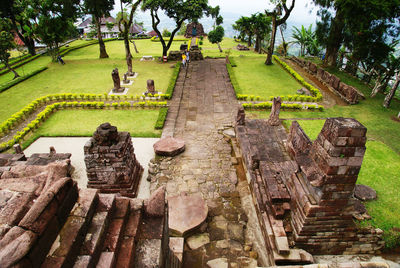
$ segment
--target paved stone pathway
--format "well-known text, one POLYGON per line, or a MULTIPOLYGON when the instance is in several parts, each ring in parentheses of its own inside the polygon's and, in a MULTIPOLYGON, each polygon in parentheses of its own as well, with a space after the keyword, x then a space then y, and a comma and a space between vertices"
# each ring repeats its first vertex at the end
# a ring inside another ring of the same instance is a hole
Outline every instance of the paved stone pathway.
POLYGON ((207 202, 209 209, 207 224, 201 227, 195 235, 185 241, 192 241, 188 246, 193 250, 186 250, 184 254, 184 267, 206 267, 207 262, 211 266, 215 263, 227 263, 232 267, 255 267, 257 263, 257 253, 253 244, 254 236, 249 230, 254 230, 257 220, 254 216, 249 221, 248 212, 252 209, 243 209, 243 204, 251 205, 251 199, 246 180, 238 181, 234 161, 231 156, 232 148, 228 139, 223 137, 222 130, 231 128, 237 111, 238 104, 225 65, 225 60, 219 59, 208 59, 190 63, 187 69, 182 69, 177 83, 164 130, 163 136, 172 136, 182 138, 186 144, 185 152, 173 158, 163 157, 150 164, 151 171, 154 175, 152 179, 151 192, 159 186, 166 185, 167 196, 173 196, 183 192, 195 193, 199 191, 207 202))

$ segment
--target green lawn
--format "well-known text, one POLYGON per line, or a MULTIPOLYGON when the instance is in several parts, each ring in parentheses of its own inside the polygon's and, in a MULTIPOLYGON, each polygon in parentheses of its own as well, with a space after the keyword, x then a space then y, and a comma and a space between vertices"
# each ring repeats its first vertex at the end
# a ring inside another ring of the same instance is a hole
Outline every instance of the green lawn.
MULTIPOLYGON (((126 65, 124 60, 106 59, 71 60, 66 57, 66 65, 61 65, 57 63, 48 63, 49 69, 15 86, 0 94, 0 122, 5 120, 13 114, 35 99, 48 94, 65 93, 95 93, 99 94, 108 93, 113 86, 111 75, 111 71, 117 66, 120 71, 120 77, 127 70, 126 65)), ((138 77, 134 79, 134 83, 129 88, 128 95, 132 95, 141 94, 146 91, 146 81, 149 79, 154 79, 156 90, 164 92, 168 86, 169 81, 173 70, 169 64, 162 64, 155 61, 149 62, 142 62, 137 59, 133 61, 134 71, 138 72, 138 77)), ((41 57, 36 61, 41 61, 41 57)))
POLYGON ((153 129, 158 116, 159 111, 156 109, 150 109, 142 110, 136 109, 138 110, 64 110, 58 111, 51 115, 34 133, 27 141, 30 141, 42 136, 91 136, 98 126, 104 122, 108 122, 118 127, 118 131, 128 131, 134 137, 160 137, 162 131, 153 129))
MULTIPOLYGON (((248 55, 254 57, 255 57, 266 58, 266 54, 260 54, 256 53, 253 51, 240 51, 236 49, 236 46, 240 43, 236 42, 233 38, 230 38, 224 37, 220 45, 223 51, 224 52, 220 52, 218 48, 217 44, 213 44, 209 41, 207 37, 204 37, 203 41, 203 45, 199 45, 202 49, 202 53, 205 58, 206 56, 213 57, 225 57, 227 52, 231 56, 248 55)), ((247 46, 246 42, 241 44, 243 44, 247 46)))
MULTIPOLYGON (((400 228, 400 198, 398 192, 398 186, 400 183, 400 178, 399 174, 400 168, 400 155, 393 151, 390 147, 379 141, 374 141, 368 140, 365 148, 367 148, 361 170, 358 178, 357 183, 367 185, 371 187, 377 191, 378 200, 366 202, 368 212, 372 217, 372 219, 362 224, 370 224, 375 227, 380 228, 387 232, 393 228, 400 228)), ((298 120, 299 123, 311 140, 315 140, 323 126, 325 120, 298 120)), ((285 121, 286 127, 290 127, 291 121, 285 121)), ((390 241, 390 238, 385 239, 390 241)))
POLYGON ((266 98, 271 96, 286 95, 293 95, 297 93, 295 92, 303 86, 298 82, 277 63, 268 66, 264 64, 266 58, 262 57, 245 56, 241 57, 234 57, 238 67, 234 67, 233 70, 243 94, 259 96, 266 98))

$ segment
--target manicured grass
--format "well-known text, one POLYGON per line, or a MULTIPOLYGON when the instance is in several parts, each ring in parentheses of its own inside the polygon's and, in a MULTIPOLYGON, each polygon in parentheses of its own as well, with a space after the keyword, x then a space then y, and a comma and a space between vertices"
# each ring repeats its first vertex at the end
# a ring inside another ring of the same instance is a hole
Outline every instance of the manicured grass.
MULTIPOLYGON (((10 116, 38 97, 49 94, 64 93, 94 93, 99 94, 108 93, 113 86, 111 72, 116 66, 119 70, 122 81, 122 75, 126 70, 126 65, 124 60, 107 59, 77 60, 68 60, 66 56, 66 65, 61 65, 57 63, 49 63, 49 69, 7 90, 0 95, 0 122, 4 121, 10 116)), ((163 64, 155 61, 149 62, 141 62, 136 58, 133 63, 134 71, 139 72, 138 77, 134 79, 133 85, 129 86, 128 95, 139 95, 146 91, 146 81, 152 78, 155 82, 156 90, 164 92, 167 89, 170 77, 173 71, 169 64, 163 64)), ((42 58, 41 56, 38 61, 42 58)))
MULTIPOLYGON (((161 42, 151 42, 150 39, 144 39, 140 40, 134 40, 139 53, 136 53, 132 43, 130 43, 131 53, 134 58, 140 58, 145 55, 160 56, 162 55, 162 47, 161 42)), ((66 55, 64 59, 68 61, 69 60, 94 59, 99 59, 99 48, 98 44, 86 47, 73 51, 66 55)), ((110 58, 115 59, 125 59, 125 51, 124 44, 123 40, 115 40, 117 41, 106 42, 105 44, 107 52, 110 58)), ((174 41, 171 46, 170 50, 179 50, 180 45, 184 43, 183 41, 174 41)))
MULTIPOLYGON (((400 228, 400 197, 398 193, 398 186, 400 183, 400 178, 399 174, 400 168, 400 155, 396 153, 389 147, 382 142, 369 140, 366 144, 367 149, 364 158, 361 170, 358 178, 357 183, 367 185, 371 187, 377 191, 377 200, 366 202, 368 212, 372 217, 372 219, 363 223, 363 225, 370 224, 376 228, 380 228, 386 232, 385 240, 389 242, 389 247, 392 241, 387 232, 393 228, 400 228)), ((315 140, 323 126, 325 120, 297 120, 310 139, 315 140)), ((285 121, 288 127, 292 121, 285 121)))
POLYGON ((57 111, 36 130, 33 135, 34 137, 47 136, 91 136, 98 126, 104 122, 108 122, 117 127, 119 131, 128 131, 134 137, 160 137, 162 131, 153 129, 159 113, 158 109, 150 109, 142 110, 136 109, 138 110, 65 110, 57 111))
MULTIPOLYGON (((15 69, 20 76, 23 76, 32 72, 42 67, 46 66, 51 62, 51 58, 48 56, 41 56, 36 59, 30 62, 19 67, 20 68, 15 69)), ((0 76, 0 84, 4 84, 10 81, 14 78, 14 74, 11 72, 6 73, 0 76)))
POLYGON ((235 61, 238 66, 233 68, 236 77, 243 94, 259 96, 266 98, 271 96, 286 95, 294 95, 298 89, 303 87, 293 78, 276 62, 272 65, 268 66, 264 64, 265 60, 264 57, 243 56, 245 57, 235 57, 235 61))
MULTIPOLYGON (((255 57, 266 58, 266 54, 262 54, 254 53, 256 52, 250 50, 248 51, 240 51, 236 49, 236 46, 240 43, 236 42, 233 38, 230 38, 224 37, 221 43, 220 44, 223 51, 224 52, 220 52, 218 48, 217 44, 213 44, 209 41, 207 37, 204 37, 203 41, 203 45, 199 45, 202 49, 202 53, 205 58, 206 56, 213 57, 225 57, 227 52, 229 52, 230 56, 249 55, 255 57)), ((246 42, 241 44, 243 44, 247 46, 246 42)))

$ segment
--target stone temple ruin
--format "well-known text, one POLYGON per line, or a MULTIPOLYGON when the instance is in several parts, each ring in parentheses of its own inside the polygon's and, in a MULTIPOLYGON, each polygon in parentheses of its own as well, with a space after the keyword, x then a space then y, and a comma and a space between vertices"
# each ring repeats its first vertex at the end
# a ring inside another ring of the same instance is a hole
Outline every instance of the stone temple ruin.
POLYGON ((160 188, 147 200, 129 198, 113 194, 102 194, 98 189, 78 189, 77 184, 70 176, 70 154, 58 154, 54 152, 47 154, 36 154, 26 159, 25 155, 1 155, 0 172, 0 267, 137 267, 162 267, 167 264, 168 249, 167 208, 165 200, 165 189, 160 188))
POLYGON ((108 123, 104 123, 99 126, 91 138, 84 147, 85 158, 85 162, 87 170, 88 182, 88 188, 100 189, 101 193, 119 193, 124 196, 135 197, 137 194, 138 185, 142 176, 143 168, 135 157, 134 150, 129 132, 118 132, 116 127, 112 126, 108 123))
POLYGON ((300 264, 313 263, 311 254, 373 254, 383 247, 384 243, 381 238, 382 233, 381 229, 364 228, 358 229, 352 219, 354 211, 352 196, 365 151, 366 136, 366 128, 354 119, 344 118, 331 118, 327 120, 316 141, 311 142, 298 123, 294 121, 291 126, 289 137, 282 125, 272 126, 266 120, 245 120, 244 124, 236 125, 237 139, 243 158, 243 163, 255 202, 259 220, 267 247, 271 248, 270 263, 279 264, 300 264))

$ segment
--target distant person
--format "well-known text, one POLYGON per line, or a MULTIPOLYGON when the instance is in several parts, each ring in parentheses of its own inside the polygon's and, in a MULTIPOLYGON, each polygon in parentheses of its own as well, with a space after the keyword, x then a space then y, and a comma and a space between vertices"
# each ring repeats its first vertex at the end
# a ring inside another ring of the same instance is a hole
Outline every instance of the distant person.
POLYGON ((57 59, 63 66, 65 63, 60 55, 58 55, 57 59))
POLYGON ((190 61, 190 54, 188 50, 186 50, 186 62, 189 63, 190 61))
POLYGON ((182 66, 185 67, 186 67, 186 55, 184 52, 182 55, 182 66))

